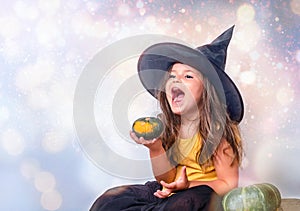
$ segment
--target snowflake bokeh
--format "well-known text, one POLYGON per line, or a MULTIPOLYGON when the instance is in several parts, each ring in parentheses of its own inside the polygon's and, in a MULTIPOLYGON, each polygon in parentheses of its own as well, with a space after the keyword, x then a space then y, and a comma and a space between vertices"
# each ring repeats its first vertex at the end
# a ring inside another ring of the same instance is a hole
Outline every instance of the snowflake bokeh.
MULTIPOLYGON (((226 71, 241 90, 245 103, 245 116, 241 124, 242 133, 245 146, 245 156, 240 177, 240 186, 258 182, 271 182, 278 186, 284 197, 299 197, 300 175, 298 164, 300 149, 299 137, 300 109, 300 0, 228 0, 224 1, 210 0, 175 0, 171 1, 145 0, 124 0, 120 1, 104 0, 99 1, 85 0, 54 0, 50 1, 38 0, 3 0, 0 9, 0 162, 1 174, 0 179, 1 197, 0 210, 88 210, 95 198, 108 188, 119 184, 143 183, 144 181, 126 179, 114 176, 100 169, 86 156, 78 142, 73 121, 73 100, 76 84, 85 66, 98 51, 117 41, 131 36, 147 34, 160 34, 178 38, 196 47, 209 42, 221 32, 233 25, 235 30, 228 52, 226 71)), ((99 94, 95 100, 96 109, 94 114, 101 115, 106 112, 112 103, 100 96, 103 91, 112 96, 125 79, 136 73, 136 57, 126 63, 115 68, 99 88, 99 94)), ((131 120, 145 112, 143 103, 153 103, 151 96, 143 95, 138 97, 130 109, 131 120)), ((109 136, 116 133, 110 123, 104 123, 98 120, 98 127, 103 129, 109 136)), ((132 157, 132 150, 122 147, 120 152, 132 157)), ((147 157, 147 151, 135 146, 141 157, 147 157)))

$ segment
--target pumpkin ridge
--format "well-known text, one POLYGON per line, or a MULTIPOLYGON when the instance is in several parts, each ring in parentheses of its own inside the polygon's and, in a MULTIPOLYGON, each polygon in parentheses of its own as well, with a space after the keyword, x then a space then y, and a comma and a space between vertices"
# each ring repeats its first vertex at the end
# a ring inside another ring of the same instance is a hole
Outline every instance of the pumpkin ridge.
POLYGON ((268 187, 270 192, 272 192, 274 194, 276 202, 277 208, 279 208, 281 204, 281 196, 279 190, 273 185, 268 183, 264 183, 264 186, 268 187))
MULTIPOLYGON (((262 186, 260 184, 257 184, 253 185, 254 189, 255 187, 257 191, 260 196, 260 198, 263 200, 261 201, 265 201, 266 200, 265 195, 261 189, 262 188, 258 186, 262 186)), ((267 204, 265 203, 261 203, 262 205, 263 211, 268 211, 267 206, 266 208, 267 204)))
MULTIPOLYGON (((246 192, 245 187, 243 188, 241 188, 241 194, 242 196, 246 195, 245 192, 246 192)), ((246 197, 242 197, 242 201, 244 206, 246 205, 246 197)))

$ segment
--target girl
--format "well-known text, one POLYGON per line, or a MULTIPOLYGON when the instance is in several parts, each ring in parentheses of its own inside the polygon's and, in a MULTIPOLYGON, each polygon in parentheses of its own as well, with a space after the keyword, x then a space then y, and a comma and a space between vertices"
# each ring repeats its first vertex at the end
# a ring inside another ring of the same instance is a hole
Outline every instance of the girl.
POLYGON ((130 185, 113 188, 107 191, 96 200, 91 209, 92 211, 107 210, 221 210, 220 197, 238 185, 238 171, 242 156, 242 145, 238 124, 243 118, 243 101, 237 88, 224 71, 227 47, 232 36, 233 26, 209 44, 194 49, 177 43, 160 43, 147 48, 139 59, 138 68, 140 79, 147 91, 159 100, 162 113, 160 117, 166 127, 163 133, 159 138, 150 141, 139 138, 132 132, 130 134, 133 140, 137 143, 148 147, 153 171, 156 181, 148 182, 144 185, 130 185))

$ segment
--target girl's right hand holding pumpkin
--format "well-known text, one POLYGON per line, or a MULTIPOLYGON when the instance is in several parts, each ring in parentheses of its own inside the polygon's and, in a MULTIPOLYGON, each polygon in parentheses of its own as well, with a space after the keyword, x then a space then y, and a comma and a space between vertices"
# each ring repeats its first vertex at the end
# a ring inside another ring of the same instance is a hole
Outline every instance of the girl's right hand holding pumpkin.
POLYGON ((159 138, 155 138, 151 140, 146 140, 142 137, 138 138, 134 132, 132 131, 130 131, 130 136, 137 144, 141 144, 147 147, 148 148, 150 149, 148 150, 155 151, 159 151, 163 149, 161 139, 159 138))

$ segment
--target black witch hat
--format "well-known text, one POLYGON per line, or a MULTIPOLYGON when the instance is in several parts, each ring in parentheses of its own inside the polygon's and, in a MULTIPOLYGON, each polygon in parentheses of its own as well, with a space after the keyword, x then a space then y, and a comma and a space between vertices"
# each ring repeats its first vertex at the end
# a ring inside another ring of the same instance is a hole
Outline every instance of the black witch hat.
POLYGON ((165 74, 174 63, 179 62, 193 67, 202 73, 206 77, 215 88, 221 101, 227 106, 227 111, 231 120, 238 122, 242 120, 244 113, 244 107, 241 95, 235 84, 225 72, 227 49, 233 33, 234 25, 215 39, 212 43, 198 47, 194 49, 190 47, 177 43, 173 43, 167 42, 155 44, 146 49, 141 55, 138 62, 138 71, 141 82, 148 92, 157 98, 158 93, 161 87, 161 84, 165 74))

